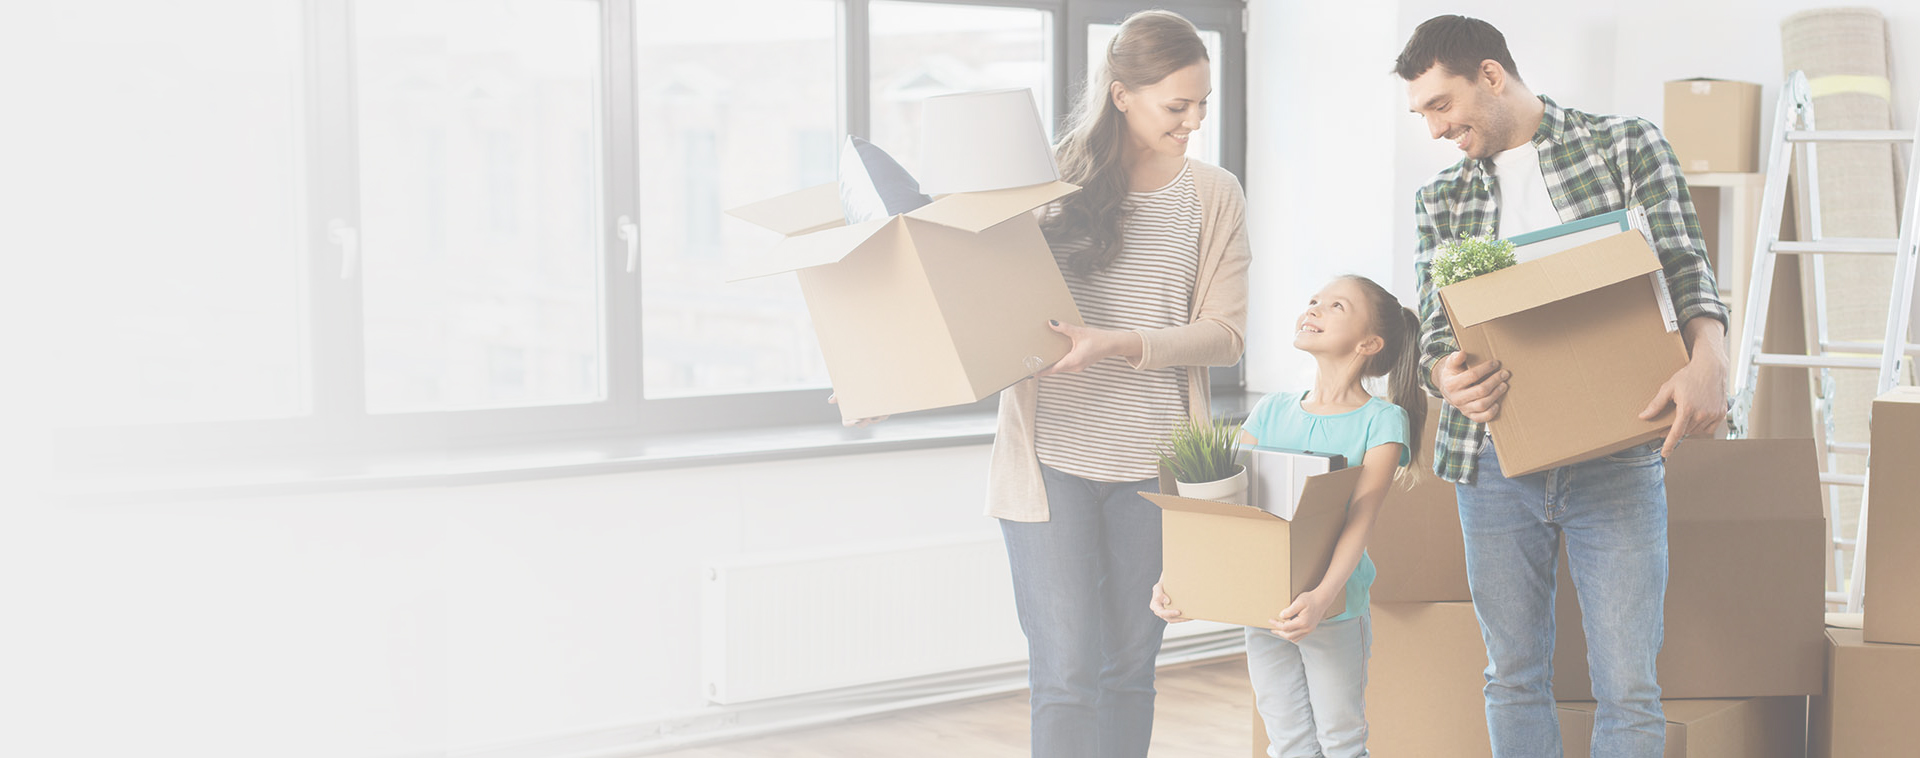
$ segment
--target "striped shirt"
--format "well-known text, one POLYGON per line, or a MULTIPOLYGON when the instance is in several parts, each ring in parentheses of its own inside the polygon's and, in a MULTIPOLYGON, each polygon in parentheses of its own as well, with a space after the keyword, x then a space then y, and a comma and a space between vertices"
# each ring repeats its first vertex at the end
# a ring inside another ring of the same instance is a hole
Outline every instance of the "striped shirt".
MULTIPOLYGON (((1187 372, 1182 366, 1143 371, 1133 369, 1124 358, 1111 357, 1078 372, 1050 375, 1040 380, 1035 413, 1036 450, 1043 465, 1093 481, 1126 482, 1156 478, 1158 471, 1154 448, 1176 422, 1187 417, 1187 372)), ((1188 324, 1199 265, 1199 239, 1203 216, 1190 165, 1169 184, 1157 190, 1131 193, 1122 203, 1125 218, 1119 255, 1104 269, 1084 276, 1073 273, 1067 260, 1086 245, 1060 245, 1053 250, 1080 313, 1088 326, 1119 330, 1156 329, 1188 324)))

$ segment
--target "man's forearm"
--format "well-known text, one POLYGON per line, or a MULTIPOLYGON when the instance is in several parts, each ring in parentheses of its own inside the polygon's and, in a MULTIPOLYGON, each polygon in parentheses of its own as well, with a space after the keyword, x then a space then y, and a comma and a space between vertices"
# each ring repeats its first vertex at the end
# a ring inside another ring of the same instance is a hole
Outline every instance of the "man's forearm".
POLYGON ((1687 321, 1683 328, 1683 337, 1692 360, 1698 360, 1704 355, 1723 361, 1727 360, 1725 324, 1714 317, 1694 317, 1687 321))

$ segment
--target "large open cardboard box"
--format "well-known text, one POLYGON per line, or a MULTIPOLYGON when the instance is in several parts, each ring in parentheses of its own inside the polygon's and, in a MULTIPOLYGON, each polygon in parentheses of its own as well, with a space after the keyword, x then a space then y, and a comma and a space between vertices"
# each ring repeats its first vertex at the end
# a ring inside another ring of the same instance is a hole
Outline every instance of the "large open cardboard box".
MULTIPOLYGON (((1665 641, 1657 662, 1663 698, 1712 698, 1807 695, 1822 692, 1825 674, 1824 603, 1825 534, 1816 455, 1812 440, 1730 440, 1694 439, 1682 444, 1666 465, 1666 484, 1669 512, 1669 580, 1665 601, 1665 641)), ((1592 700, 1585 641, 1577 598, 1563 552, 1556 601, 1557 646, 1553 665, 1555 698, 1561 700, 1592 700)))
POLYGON ((1660 261, 1639 230, 1632 230, 1441 288, 1440 299, 1469 365, 1497 358, 1513 374, 1498 417, 1490 425, 1503 473, 1511 478, 1593 458, 1664 436, 1672 421, 1670 412, 1648 422, 1638 417, 1662 386, 1689 358, 1681 334, 1669 331, 1652 275, 1661 271, 1660 261))
POLYGON ((1812 698, 1810 725, 1810 755, 1816 758, 1889 758, 1893 756, 1920 756, 1920 719, 1916 719, 1916 703, 1920 703, 1920 646, 1866 643, 1858 629, 1826 629, 1829 672, 1825 695, 1812 698))
POLYGON ((1866 546, 1864 639, 1869 642, 1920 644, 1920 387, 1899 387, 1879 397, 1872 404, 1868 504, 1868 541, 1866 546))
MULTIPOLYGON (((1347 515, 1347 507, 1363 467, 1355 466, 1308 478, 1302 491, 1300 504, 1291 522, 1255 507, 1156 493, 1142 494, 1162 509, 1163 571, 1162 586, 1172 606, 1188 618, 1263 628, 1298 595, 1317 586, 1325 574, 1347 515)), ((1163 472, 1159 482, 1162 493, 1175 491, 1171 475, 1163 472)))
MULTIPOLYGON (((1805 758, 1807 697, 1773 697, 1738 699, 1662 700, 1667 725, 1664 758, 1805 758)), ((1557 705, 1565 758, 1589 758, 1597 704, 1589 702, 1564 702, 1557 705)))
POLYGON ((1369 725, 1368 751, 1376 758, 1484 758, 1491 754, 1483 692, 1487 656, 1474 608, 1471 603, 1377 603, 1372 606, 1373 642, 1366 695, 1366 714, 1369 725))
POLYGON ((1369 595, 1374 603, 1471 601, 1465 565, 1464 544, 1454 486, 1432 472, 1433 441, 1440 410, 1440 401, 1431 399, 1424 428, 1418 432, 1421 451, 1414 465, 1419 477, 1412 489, 1404 489, 1397 483, 1390 489, 1370 537, 1368 552, 1378 571, 1369 595))
POLYGON ((787 236, 764 259, 735 272, 734 281, 796 271, 844 420, 966 404, 990 396, 1062 358, 1071 342, 1049 328, 1048 321, 1083 324, 1032 210, 1077 191, 1076 186, 1058 181, 1008 189, 946 195, 917 209, 890 218, 846 225, 836 185, 823 185, 729 211, 733 215, 787 236))

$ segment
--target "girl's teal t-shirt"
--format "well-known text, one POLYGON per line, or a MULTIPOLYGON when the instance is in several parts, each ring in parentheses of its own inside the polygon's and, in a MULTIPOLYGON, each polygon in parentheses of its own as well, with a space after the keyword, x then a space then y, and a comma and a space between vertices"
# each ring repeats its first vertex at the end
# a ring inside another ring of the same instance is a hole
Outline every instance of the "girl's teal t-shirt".
MULTIPOLYGON (((1263 447, 1283 448, 1344 455, 1348 466, 1358 466, 1364 462, 1366 452, 1381 444, 1398 443, 1402 446, 1400 465, 1410 464, 1408 419, 1404 408, 1376 397, 1353 411, 1330 415, 1311 414, 1300 407, 1306 392, 1269 394, 1249 412, 1244 428, 1263 447)), ((1346 585, 1347 600, 1344 612, 1326 619, 1322 623, 1344 620, 1366 614, 1368 608, 1370 587, 1376 575, 1376 568, 1365 552, 1346 585)))

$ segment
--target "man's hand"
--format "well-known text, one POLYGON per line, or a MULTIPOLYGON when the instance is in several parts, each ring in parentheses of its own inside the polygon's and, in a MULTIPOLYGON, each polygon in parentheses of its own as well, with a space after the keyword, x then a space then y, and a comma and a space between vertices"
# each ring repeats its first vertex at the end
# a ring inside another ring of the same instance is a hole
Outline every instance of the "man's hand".
POLYGON ((1511 372, 1503 370, 1499 361, 1491 360, 1472 366, 1467 366, 1464 352, 1455 352, 1442 359, 1434 365, 1435 382, 1446 401, 1475 422, 1485 424, 1497 418, 1500 408, 1500 400, 1508 390, 1511 372))
POLYGON ((1690 436, 1712 434, 1727 414, 1726 394, 1727 368, 1720 324, 1712 319, 1697 318, 1688 322, 1692 355, 1688 363, 1661 386, 1650 404, 1639 416, 1644 420, 1655 420, 1671 408, 1675 410, 1674 421, 1661 450, 1663 457, 1670 457, 1681 441, 1690 436), (1703 324, 1706 328, 1696 328, 1696 324, 1703 324))
POLYGON ((1133 359, 1140 357, 1144 348, 1140 335, 1131 331, 1113 330, 1067 324, 1055 320, 1049 322, 1051 329, 1068 337, 1072 343, 1069 352, 1057 362, 1034 375, 1039 377, 1060 373, 1079 372, 1106 358, 1117 356, 1133 359))

